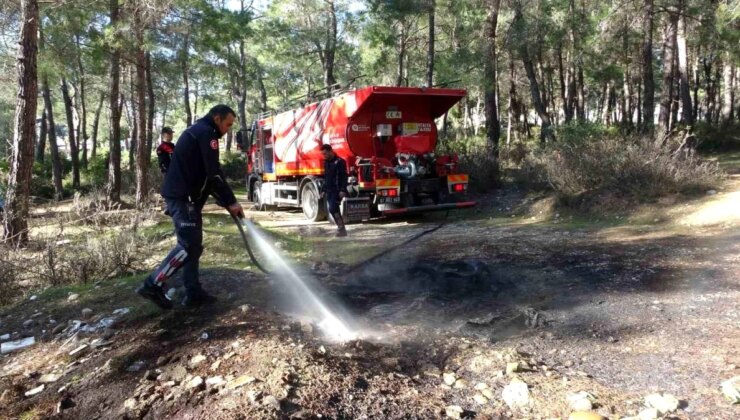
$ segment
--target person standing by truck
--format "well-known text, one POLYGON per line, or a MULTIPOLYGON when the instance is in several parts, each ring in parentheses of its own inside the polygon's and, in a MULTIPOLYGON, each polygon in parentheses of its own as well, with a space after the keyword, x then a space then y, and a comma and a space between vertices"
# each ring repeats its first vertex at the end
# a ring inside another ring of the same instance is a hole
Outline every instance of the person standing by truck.
POLYGON ((233 217, 244 218, 242 207, 237 201, 221 169, 219 161, 219 139, 229 131, 234 122, 236 115, 232 108, 225 105, 217 105, 210 110, 208 114, 183 132, 179 139, 172 158, 171 164, 166 173, 161 192, 174 223, 177 243, 157 269, 146 278, 142 286, 137 289, 138 294, 154 303, 163 309, 171 309, 173 305, 165 293, 166 282, 182 267, 183 273, 183 281, 186 291, 186 295, 182 303, 185 307, 215 303, 217 299, 202 289, 199 279, 199 260, 203 250, 202 209, 209 196, 213 196, 219 205, 227 209, 233 217))
POLYGON ((330 144, 323 144, 320 149, 324 159, 324 181, 322 185, 321 197, 326 199, 327 209, 333 218, 337 226, 336 237, 346 237, 347 233, 340 210, 341 201, 347 196, 347 187, 348 183, 347 168, 345 160, 335 154, 330 144))
POLYGON ((169 127, 163 127, 161 133, 161 144, 157 147, 156 152, 161 173, 166 173, 171 162, 172 155, 174 152, 175 146, 172 141, 173 137, 173 130, 169 127))

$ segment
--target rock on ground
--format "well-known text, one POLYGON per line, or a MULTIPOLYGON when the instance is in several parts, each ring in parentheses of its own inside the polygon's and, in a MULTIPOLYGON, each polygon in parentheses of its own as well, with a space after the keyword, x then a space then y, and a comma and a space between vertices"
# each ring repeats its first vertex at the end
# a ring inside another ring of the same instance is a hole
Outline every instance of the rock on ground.
POLYGON ((666 415, 675 411, 679 408, 679 400, 671 394, 665 394, 654 393, 656 394, 651 394, 645 397, 645 401, 646 405, 650 408, 655 408, 658 412, 660 416, 666 415))
POLYGON ((505 403, 512 409, 525 407, 529 405, 530 401, 530 396, 528 386, 526 383, 519 379, 516 378, 511 381, 511 383, 505 387, 502 393, 502 397, 505 403))
POLYGON ((446 406, 445 413, 448 418, 454 419, 458 419, 462 418, 464 411, 460 406, 456 405, 452 405, 447 407, 446 406))
POLYGON ((721 388, 722 392, 727 399, 733 404, 740 404, 740 376, 736 376, 726 381, 721 384, 721 388))
POLYGON ((569 405, 571 409, 577 412, 585 412, 590 411, 593 407, 593 402, 595 401, 595 397, 590 393, 583 391, 567 395, 567 400, 569 405))

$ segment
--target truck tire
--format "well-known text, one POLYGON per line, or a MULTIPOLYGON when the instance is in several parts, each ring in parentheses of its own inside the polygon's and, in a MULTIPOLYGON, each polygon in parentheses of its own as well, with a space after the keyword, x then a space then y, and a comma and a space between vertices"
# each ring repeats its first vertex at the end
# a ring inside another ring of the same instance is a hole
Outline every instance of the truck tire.
POLYGON ((305 182, 301 189, 301 205, 305 218, 312 222, 316 222, 325 220, 327 216, 327 213, 325 201, 319 198, 318 188, 314 182, 305 182))
POLYGON ((262 200, 261 181, 257 181, 252 185, 254 185, 254 189, 252 194, 255 207, 257 211, 264 211, 266 208, 266 206, 262 200))

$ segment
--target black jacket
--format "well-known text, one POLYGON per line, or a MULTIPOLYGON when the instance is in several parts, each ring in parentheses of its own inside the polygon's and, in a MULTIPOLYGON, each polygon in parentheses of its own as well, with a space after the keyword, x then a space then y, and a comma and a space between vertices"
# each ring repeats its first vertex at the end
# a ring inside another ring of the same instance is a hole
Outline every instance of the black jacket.
POLYGON ((347 168, 345 160, 337 156, 336 155, 333 159, 324 161, 324 175, 323 192, 332 192, 337 193, 342 191, 346 192, 348 183, 347 168))
POLYGON ((183 132, 178 139, 169 168, 166 173, 161 192, 162 196, 166 198, 187 200, 201 205, 205 203, 209 194, 214 196, 220 205, 225 207, 236 203, 236 199, 221 169, 219 161, 219 141, 220 135, 213 120, 205 116, 183 132))

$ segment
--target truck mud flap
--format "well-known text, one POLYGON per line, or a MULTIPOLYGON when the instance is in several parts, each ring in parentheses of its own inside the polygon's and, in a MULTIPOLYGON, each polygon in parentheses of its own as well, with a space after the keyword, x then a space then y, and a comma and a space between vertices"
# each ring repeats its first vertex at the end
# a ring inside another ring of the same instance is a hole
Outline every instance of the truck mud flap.
POLYGON ((467 202, 450 203, 409 207, 396 209, 386 210, 382 212, 385 215, 393 215, 413 213, 439 211, 456 209, 474 207, 477 203, 474 201, 465 201, 467 202))

